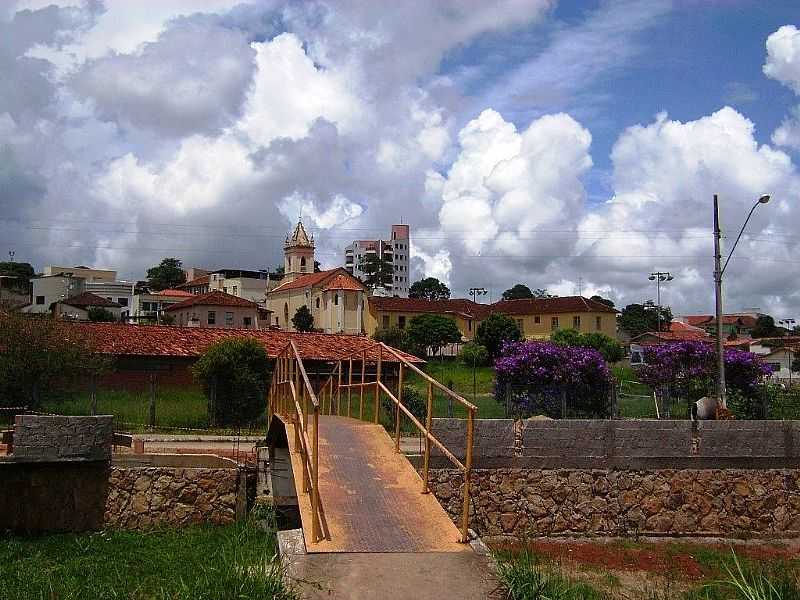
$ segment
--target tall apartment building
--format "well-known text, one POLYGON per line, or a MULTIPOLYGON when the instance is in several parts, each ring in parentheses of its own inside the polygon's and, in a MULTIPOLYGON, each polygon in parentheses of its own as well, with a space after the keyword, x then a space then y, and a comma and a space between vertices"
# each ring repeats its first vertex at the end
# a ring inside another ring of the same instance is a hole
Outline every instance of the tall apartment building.
POLYGON ((392 225, 390 240, 356 240, 345 248, 345 269, 351 274, 364 281, 365 276, 360 267, 368 256, 375 255, 393 265, 393 282, 384 288, 378 288, 372 292, 376 295, 381 295, 407 298, 410 284, 409 280, 410 248, 410 225, 392 225))

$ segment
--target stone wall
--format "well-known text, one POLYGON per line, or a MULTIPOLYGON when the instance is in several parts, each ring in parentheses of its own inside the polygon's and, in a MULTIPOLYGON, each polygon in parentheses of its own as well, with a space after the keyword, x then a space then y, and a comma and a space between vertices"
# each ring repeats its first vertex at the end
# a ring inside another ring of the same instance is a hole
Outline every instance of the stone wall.
MULTIPOLYGON (((472 478, 472 506, 471 527, 490 540, 500 538, 519 540, 534 536, 571 535, 593 535, 626 536, 630 535, 800 537, 800 469, 671 469, 648 470, 532 469, 498 468, 474 470, 472 478)), ((457 524, 460 518, 463 474, 453 469, 431 470, 431 489, 457 524)))
POLYGON ((111 449, 113 433, 113 416, 57 416, 19 415, 15 417, 13 459, 17 461, 59 461, 70 460, 93 461, 107 461, 111 459, 111 449))
POLYGON ((112 467, 109 479, 109 490, 105 508, 105 525, 113 528, 144 529, 162 526, 178 526, 193 523, 205 523, 224 524, 231 523, 246 510, 246 487, 245 474, 236 469, 155 467, 125 468, 112 467))

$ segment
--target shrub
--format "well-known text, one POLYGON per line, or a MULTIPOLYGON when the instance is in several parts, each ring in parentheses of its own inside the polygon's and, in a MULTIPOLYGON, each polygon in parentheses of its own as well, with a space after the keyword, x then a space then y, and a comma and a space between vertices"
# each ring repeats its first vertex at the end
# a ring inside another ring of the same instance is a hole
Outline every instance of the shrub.
POLYGON ((459 357, 464 364, 468 366, 484 366, 488 361, 489 356, 487 349, 483 346, 475 342, 469 342, 462 347, 459 357))
POLYGON ((296 310, 295 314, 291 320, 295 329, 300 332, 309 332, 314 330, 314 319, 312 314, 306 305, 302 305, 296 310))
MULTIPOLYGON (((427 411, 426 400, 422 394, 414 387, 404 385, 402 397, 401 401, 404 407, 408 409, 420 422, 424 423, 427 411)), ((389 397, 384 395, 382 401, 383 410, 392 417, 392 422, 394 422, 394 416, 396 412, 396 405, 389 397)), ((401 411, 401 418, 406 414, 401 411)))
POLYGON ((89 307, 88 311, 88 317, 89 321, 94 322, 113 322, 117 321, 116 316, 110 311, 102 307, 89 307))
POLYGON ((377 329, 373 335, 373 339, 379 342, 382 342, 395 348, 405 350, 407 347, 407 335, 405 330, 396 327, 392 327, 387 329, 377 329))
POLYGON ((492 314, 478 326, 475 338, 476 342, 484 346, 488 351, 490 358, 495 358, 500 352, 502 347, 505 342, 514 342, 521 339, 521 333, 515 321, 511 318, 507 316, 499 314, 492 314))
POLYGON ((542 413, 552 417, 564 417, 562 406, 566 399, 567 408, 577 416, 591 417, 606 416, 608 412, 608 400, 612 382, 612 375, 601 354, 595 350, 581 347, 560 346, 551 342, 507 342, 495 362, 496 376, 496 398, 499 403, 509 399, 520 416, 542 413))
POLYGON ((610 363, 617 362, 624 357, 624 352, 619 342, 600 332, 582 333, 574 329, 560 329, 551 336, 551 342, 564 346, 584 347, 594 349, 601 353, 606 361, 610 363))
POLYGON ((264 399, 268 382, 269 359, 263 346, 253 338, 242 337, 225 339, 210 346, 193 367, 194 378, 202 384, 207 395, 214 394, 213 412, 209 415, 213 425, 240 425, 253 421, 264 407, 264 399))

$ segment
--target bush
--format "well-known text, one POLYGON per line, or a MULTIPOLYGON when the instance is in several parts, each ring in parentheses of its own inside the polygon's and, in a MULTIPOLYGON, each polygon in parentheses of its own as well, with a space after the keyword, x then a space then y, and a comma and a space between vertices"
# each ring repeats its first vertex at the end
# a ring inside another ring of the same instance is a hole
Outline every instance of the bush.
POLYGON ((560 329, 551 336, 551 342, 564 346, 569 346, 591 348, 601 353, 607 362, 612 363, 620 361, 624 356, 624 352, 622 347, 617 341, 606 335, 600 332, 582 333, 574 329, 560 329))
POLYGON ((607 416, 612 378, 609 368, 599 352, 589 348, 560 346, 551 342, 507 342, 495 363, 496 377, 496 401, 504 403, 508 398, 520 417, 535 414, 564 418, 562 407, 565 400, 568 409, 575 416, 590 418, 607 416))
POLYGON ((521 333, 515 321, 511 318, 507 316, 499 314, 492 314, 478 326, 475 338, 475 341, 486 348, 490 358, 494 358, 499 355, 503 345, 506 342, 515 342, 521 339, 521 333))
MULTIPOLYGON (((414 387, 404 385, 402 397, 401 401, 404 407, 408 409, 420 422, 425 423, 427 409, 425 397, 414 387)), ((396 410, 396 405, 389 397, 384 395, 382 401, 382 407, 386 414, 390 415, 393 423, 396 410)), ((401 410, 401 418, 406 415, 401 410)))
POLYGON ((94 322, 116 322, 117 320, 116 316, 110 311, 102 307, 89 307, 88 311, 88 317, 89 321, 94 322))
POLYGON ((311 332, 314 328, 314 319, 312 314, 306 305, 302 305, 296 310, 295 314, 291 320, 295 329, 300 332, 311 332))
POLYGON ((373 339, 386 344, 392 347, 405 350, 407 347, 407 335, 405 330, 396 327, 392 327, 387 329, 377 329, 373 335, 373 339))
POLYGON ((269 359, 263 346, 252 338, 242 337, 225 339, 210 346, 193 367, 194 377, 203 385, 203 389, 209 397, 214 394, 213 410, 210 415, 212 425, 240 425, 254 421, 264 408, 264 400, 268 383, 269 359))
POLYGON ((487 349, 483 346, 475 342, 469 342, 462 347, 459 357, 464 364, 468 366, 486 366, 489 357, 487 349))

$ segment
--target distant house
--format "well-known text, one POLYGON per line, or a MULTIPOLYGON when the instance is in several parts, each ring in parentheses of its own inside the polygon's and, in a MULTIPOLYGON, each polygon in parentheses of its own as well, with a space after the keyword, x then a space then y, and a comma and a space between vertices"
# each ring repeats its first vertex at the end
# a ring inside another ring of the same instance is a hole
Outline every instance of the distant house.
POLYGON ((187 291, 192 294, 204 294, 210 292, 209 282, 211 277, 207 274, 205 275, 201 275, 182 284, 176 286, 176 289, 187 291))
POLYGON ((166 289, 156 292, 143 292, 134 295, 128 320, 135 322, 148 322, 157 323, 161 322, 161 318, 168 307, 183 301, 194 296, 191 292, 185 290, 173 289, 166 289))
POLYGON ((287 330, 294 330, 292 320, 300 306, 307 306, 314 319, 314 328, 329 333, 360 334, 364 333, 367 293, 365 285, 343 268, 314 272, 314 239, 309 237, 302 224, 298 222, 291 236, 287 236, 284 246, 284 278, 279 285, 267 293, 266 307, 272 312, 272 325, 287 330))
MULTIPOLYGON (((761 313, 755 312, 749 312, 726 314, 722 316, 722 332, 725 337, 736 336, 749 336, 756 325, 757 320, 761 313)), ((680 322, 692 326, 701 328, 711 335, 716 335, 716 318, 712 315, 682 315, 674 318, 673 322, 680 322)))
POLYGON ((193 295, 164 309, 164 313, 174 317, 176 325, 190 327, 259 329, 259 306, 251 301, 218 291, 201 294, 193 295))
POLYGON ((431 314, 445 316, 454 320, 464 340, 469 340, 473 339, 479 323, 491 314, 491 305, 476 303, 468 299, 455 299, 433 300, 393 297, 383 297, 373 296, 368 299, 367 333, 374 335, 375 331, 393 328, 404 329, 413 317, 425 314, 431 314))
POLYGON ((78 295, 54 302, 49 307, 53 315, 58 318, 80 321, 89 321, 89 309, 96 308, 105 309, 113 315, 119 321, 121 314, 121 305, 117 303, 89 292, 85 292, 78 295))

